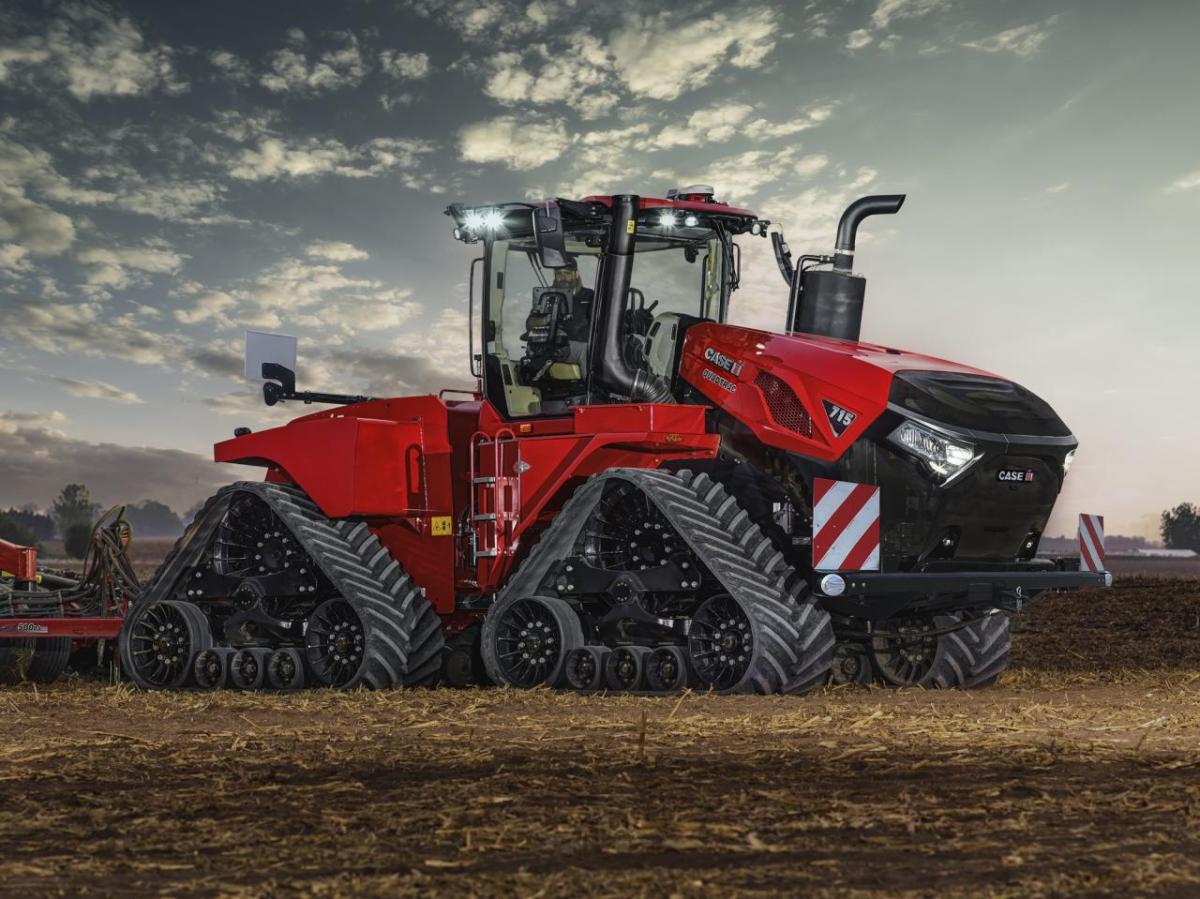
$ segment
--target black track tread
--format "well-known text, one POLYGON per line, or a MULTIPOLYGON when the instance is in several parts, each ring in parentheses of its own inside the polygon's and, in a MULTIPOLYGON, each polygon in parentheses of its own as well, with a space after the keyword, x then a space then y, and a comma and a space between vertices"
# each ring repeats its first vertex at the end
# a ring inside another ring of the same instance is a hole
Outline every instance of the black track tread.
POLYGON ((206 504, 139 597, 139 602, 167 595, 177 585, 180 574, 196 562, 205 549, 225 509, 236 493, 251 493, 265 501, 323 571, 343 599, 350 603, 363 623, 366 634, 365 659, 358 673, 343 688, 363 686, 378 689, 432 685, 440 672, 443 641, 440 619, 427 599, 364 522, 349 519, 329 520, 302 490, 292 485, 256 482, 238 482, 220 490, 206 504))
POLYGON ((605 485, 612 480, 626 481, 645 493, 727 591, 751 610, 760 634, 763 651, 754 667, 732 692, 783 693, 801 692, 823 685, 832 662, 833 632, 828 614, 807 599, 807 591, 766 536, 722 485, 704 473, 638 469, 613 469, 595 476, 578 488, 499 594, 497 605, 511 595, 534 595, 553 563, 569 555, 588 518, 601 499, 605 485))
MULTIPOLYGON (((925 685, 946 689, 952 688, 972 689, 990 686, 1009 665, 1011 650, 1011 632, 1009 615, 999 612, 972 621, 939 637, 937 653, 931 670, 923 681, 925 685)), ((955 620, 962 620, 959 615, 935 618, 939 626, 952 625, 955 620)))

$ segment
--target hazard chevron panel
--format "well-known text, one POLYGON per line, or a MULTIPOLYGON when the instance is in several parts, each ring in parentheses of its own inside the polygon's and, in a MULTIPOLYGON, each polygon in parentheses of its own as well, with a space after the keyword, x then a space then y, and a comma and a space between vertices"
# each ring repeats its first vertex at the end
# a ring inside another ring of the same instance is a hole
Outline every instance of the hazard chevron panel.
POLYGON ((878 486, 816 478, 814 482, 813 535, 813 568, 817 571, 879 571, 881 566, 880 537, 880 490, 878 486))
POLYGON ((1080 570, 1088 572, 1102 572, 1106 570, 1104 539, 1104 516, 1088 514, 1079 514, 1078 534, 1080 557, 1080 570))

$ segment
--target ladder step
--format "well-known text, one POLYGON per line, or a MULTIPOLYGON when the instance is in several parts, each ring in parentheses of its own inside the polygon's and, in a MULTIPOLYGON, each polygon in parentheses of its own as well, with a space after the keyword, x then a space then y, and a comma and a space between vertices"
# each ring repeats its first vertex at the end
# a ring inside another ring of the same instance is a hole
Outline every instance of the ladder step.
POLYGON ((498 555, 497 551, 493 550, 482 550, 476 552, 475 555, 478 558, 494 558, 498 555))
POLYGON ((477 514, 473 516, 473 521, 495 521, 497 517, 496 513, 483 513, 481 514, 477 514))
POLYGON ((477 484, 492 484, 496 483, 496 477, 488 476, 484 477, 477 477, 473 479, 472 483, 477 484))

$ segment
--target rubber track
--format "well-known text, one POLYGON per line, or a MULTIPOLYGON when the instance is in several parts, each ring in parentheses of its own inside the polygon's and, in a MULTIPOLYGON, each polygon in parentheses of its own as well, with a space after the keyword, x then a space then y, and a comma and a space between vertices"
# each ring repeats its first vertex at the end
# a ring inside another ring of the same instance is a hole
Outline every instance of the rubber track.
POLYGON ((440 671, 443 642, 440 619, 426 598, 363 521, 328 519, 301 489, 288 485, 241 481, 220 490, 206 504, 137 600, 137 605, 169 598, 181 575, 199 561, 235 494, 248 492, 262 499, 288 528, 362 620, 366 631, 366 658, 357 676, 344 688, 365 685, 376 689, 433 684, 440 671))
POLYGON ((828 614, 811 602, 799 600, 798 580, 780 553, 722 485, 703 473, 634 469, 614 469, 593 477, 576 491, 497 597, 497 605, 510 595, 527 596, 537 594, 553 564, 571 555, 579 536, 610 482, 626 482, 645 494, 726 590, 751 609, 763 639, 763 656, 741 689, 761 693, 793 693, 823 685, 831 664, 834 636, 828 614))

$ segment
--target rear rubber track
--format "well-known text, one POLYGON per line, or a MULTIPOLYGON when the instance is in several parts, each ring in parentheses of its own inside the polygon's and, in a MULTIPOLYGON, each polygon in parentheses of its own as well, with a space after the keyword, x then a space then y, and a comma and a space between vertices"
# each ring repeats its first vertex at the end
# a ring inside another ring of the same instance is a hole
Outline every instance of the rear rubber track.
POLYGON ((302 490, 290 485, 241 481, 220 490, 206 504, 138 598, 135 608, 145 603, 173 598, 182 576, 202 559, 226 510, 237 493, 251 493, 263 500, 278 516, 322 570, 340 596, 353 607, 367 630, 365 658, 355 677, 342 687, 366 686, 377 689, 428 685, 435 682, 440 671, 443 642, 440 620, 427 599, 363 521, 328 519, 302 490))

